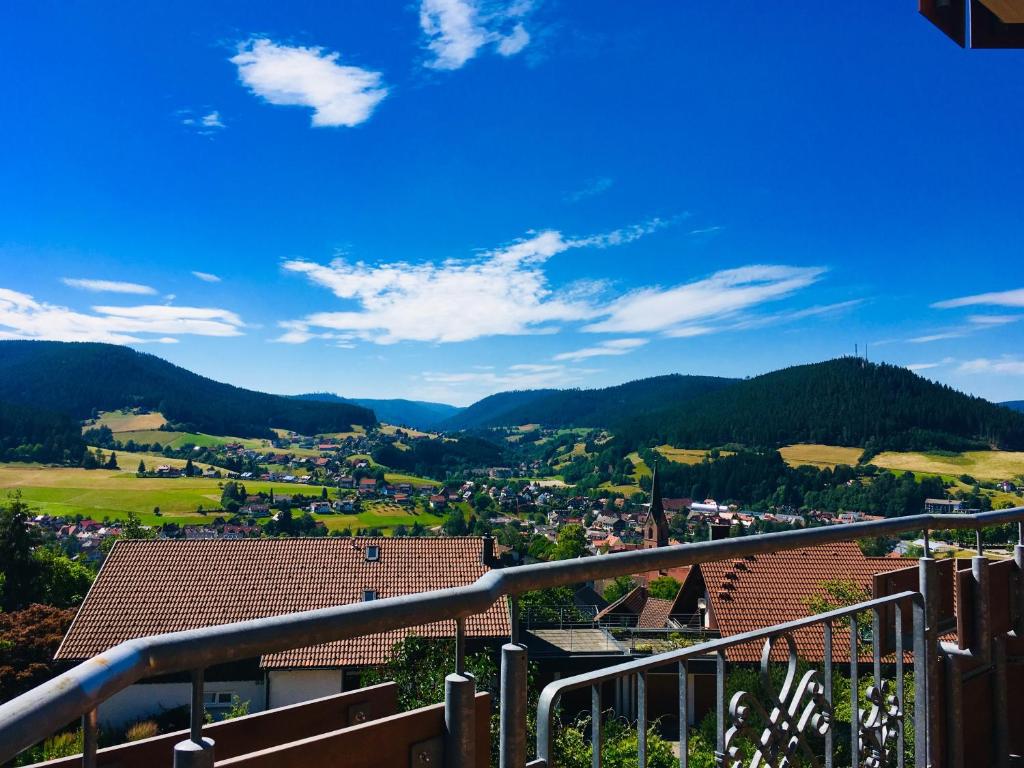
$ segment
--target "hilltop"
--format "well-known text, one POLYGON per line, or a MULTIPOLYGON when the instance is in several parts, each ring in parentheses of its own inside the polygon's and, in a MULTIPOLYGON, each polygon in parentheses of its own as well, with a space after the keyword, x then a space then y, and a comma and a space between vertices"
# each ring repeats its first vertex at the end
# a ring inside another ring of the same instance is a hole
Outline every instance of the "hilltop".
POLYGON ((531 424, 536 423, 551 427, 585 426, 590 427, 612 427, 633 416, 664 407, 666 403, 681 404, 735 384, 737 380, 717 377, 671 374, 632 381, 624 384, 600 389, 532 390, 501 393, 480 400, 443 424, 447 429, 460 429, 531 424))
POLYGON ((96 412, 140 407, 158 411, 176 427, 189 431, 248 437, 273 437, 272 426, 307 434, 348 431, 353 425, 371 425, 377 422, 373 410, 349 403, 311 402, 248 390, 203 377, 154 356, 122 346, 107 344, 17 340, 0 342, 0 400, 65 414, 82 421, 96 412))
POLYGON ((1010 401, 1001 403, 1002 406, 1006 407, 1019 412, 1024 412, 1024 400, 1020 400, 1016 401, 1010 401))
POLYGON ((333 393, 319 392, 295 395, 296 399, 318 402, 353 404, 373 410, 378 419, 384 423, 424 430, 433 430, 463 410, 456 406, 440 403, 402 399, 345 398, 333 393))

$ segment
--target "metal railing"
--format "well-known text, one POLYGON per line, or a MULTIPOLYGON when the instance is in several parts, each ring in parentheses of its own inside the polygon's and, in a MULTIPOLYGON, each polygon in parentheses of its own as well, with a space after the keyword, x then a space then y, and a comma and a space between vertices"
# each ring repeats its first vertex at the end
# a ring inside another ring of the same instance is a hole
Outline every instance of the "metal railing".
MULTIPOLYGON (((214 665, 371 634, 449 620, 457 621, 458 647, 463 648, 464 619, 488 610, 501 596, 513 597, 529 591, 792 549, 881 536, 937 529, 973 529, 1024 522, 1024 507, 970 516, 920 515, 885 520, 767 534, 493 570, 466 586, 130 640, 112 648, 28 692, 0 706, 0 763, 81 717, 84 734, 83 766, 95 766, 97 707, 108 698, 146 676, 186 671, 193 672, 192 741, 181 743, 175 754, 176 765, 213 765, 213 744, 202 740, 203 670, 214 665)), ((502 650, 501 739, 501 768, 519 768, 526 764, 525 706, 526 650, 516 643, 515 602, 513 598, 513 638, 502 650)), ((936 593, 933 563, 927 554, 921 561, 921 582, 926 608, 925 652, 930 656, 938 647, 931 605, 936 593)), ((926 683, 928 736, 936 729, 938 687, 934 680, 935 665, 929 665, 926 683)), ((463 766, 457 751, 465 746, 466 738, 451 743, 445 762, 463 766)), ((456 674, 449 676, 451 691, 472 677, 456 674)), ((445 713, 452 719, 465 715, 466 708, 453 705, 445 713)), ((1024 545, 1014 551, 1019 564, 1024 569, 1024 545)), ((703 646, 723 650, 731 638, 703 646)), ((464 733, 456 721, 446 723, 452 733, 464 733)), ((699 645, 678 653, 697 654, 699 645)), ((915 652, 915 668, 925 660, 915 652)), ((452 694, 456 703, 466 697, 452 694)))

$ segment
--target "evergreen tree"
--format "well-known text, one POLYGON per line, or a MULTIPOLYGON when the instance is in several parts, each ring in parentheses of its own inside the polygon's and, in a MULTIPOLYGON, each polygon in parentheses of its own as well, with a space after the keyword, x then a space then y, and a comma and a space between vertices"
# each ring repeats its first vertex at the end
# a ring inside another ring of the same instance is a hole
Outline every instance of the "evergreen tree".
POLYGON ((145 474, 147 470, 144 460, 140 459, 137 470, 137 474, 145 474))
POLYGON ((114 470, 119 469, 116 452, 112 451, 106 463, 105 462, 104 468, 110 470, 114 470))

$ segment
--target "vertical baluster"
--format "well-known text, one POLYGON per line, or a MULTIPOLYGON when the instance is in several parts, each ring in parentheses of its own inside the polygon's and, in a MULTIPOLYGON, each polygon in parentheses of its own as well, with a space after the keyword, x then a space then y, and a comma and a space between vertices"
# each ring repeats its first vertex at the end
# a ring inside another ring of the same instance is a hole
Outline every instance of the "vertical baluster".
MULTIPOLYGON (((829 707, 833 709, 833 626, 830 619, 824 623, 824 695, 829 707)), ((825 735, 825 768, 833 768, 834 762, 834 726, 829 728, 825 735)))
POLYGON ((726 716, 725 687, 726 665, 725 652, 719 649, 716 653, 716 765, 724 767, 726 758, 725 751, 725 724, 726 716))
POLYGON ((190 724, 190 737, 192 741, 198 743, 202 742, 202 731, 205 719, 204 674, 204 669, 193 670, 191 677, 192 682, 191 693, 190 724))
POLYGON ((591 685, 592 703, 592 768, 600 768, 601 764, 601 714, 602 710, 601 693, 601 682, 591 685))
POLYGON ((189 739, 174 745, 173 762, 174 768, 213 768, 215 760, 214 742, 211 738, 202 736, 205 719, 204 683, 204 669, 192 670, 190 725, 189 739))
POLYGON ((637 716, 638 738, 638 768, 646 768, 647 762, 647 671, 641 671, 637 676, 637 716))
POLYGON ((903 719, 900 723, 897 735, 897 768, 904 768, 905 760, 905 733, 904 724, 906 720, 904 693, 904 662, 903 639, 903 623, 901 606, 898 601, 894 606, 895 614, 894 619, 897 692, 898 707, 903 719))
POLYGON ((82 764, 83 768, 96 768, 97 764, 98 732, 98 713, 96 709, 93 709, 83 715, 81 721, 83 736, 83 743, 82 764))
POLYGON ((520 605, 518 596, 512 595, 508 597, 509 602, 510 622, 510 642, 514 644, 519 644, 519 638, 520 605))
POLYGON ((455 673, 459 675, 463 675, 465 670, 465 618, 458 618, 456 621, 456 644, 455 673))
POLYGON ((679 768, 687 768, 688 764, 688 665, 684 659, 678 663, 678 671, 679 687, 678 691, 679 709, 679 768))
POLYGON ((913 653, 914 663, 913 667, 914 683, 914 725, 915 729, 914 758, 915 768, 926 768, 930 763, 931 741, 933 737, 930 732, 931 722, 930 708, 932 704, 929 688, 931 675, 930 666, 933 662, 930 656, 926 613, 926 604, 923 596, 913 601, 913 653))
POLYGON ((851 766, 860 766, 860 755, 859 726, 860 722, 859 701, 858 658, 858 630, 856 614, 851 614, 850 619, 850 686, 851 708, 851 766))
POLYGON ((882 684, 881 665, 881 642, 882 632, 880 612, 877 608, 872 610, 872 649, 874 686, 880 690, 882 684))

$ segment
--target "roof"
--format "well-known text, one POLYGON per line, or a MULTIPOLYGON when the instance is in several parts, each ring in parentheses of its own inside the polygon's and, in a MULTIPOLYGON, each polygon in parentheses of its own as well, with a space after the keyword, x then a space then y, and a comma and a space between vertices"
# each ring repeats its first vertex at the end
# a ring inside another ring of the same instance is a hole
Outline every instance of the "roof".
MULTIPOLYGON (((124 540, 116 542, 55 656, 57 660, 86 659, 126 640, 151 635, 360 602, 366 589, 384 598, 469 584, 490 570, 481 563, 482 541, 479 537, 414 538, 360 537, 191 541, 183 540, 124 540), (363 552, 369 544, 381 548, 378 560, 367 561, 363 552)), ((430 637, 454 637, 454 620, 262 656, 260 665, 266 668, 362 666, 384 662, 395 643, 409 633, 430 637)), ((503 597, 486 612, 466 619, 466 635, 471 638, 503 638, 511 634, 507 601, 503 597)))
POLYGON ((669 600, 651 597, 648 597, 640 613, 637 626, 642 629, 661 629, 666 627, 672 609, 676 600, 669 600))
MULTIPOLYGON (((870 594, 873 575, 906 567, 906 561, 866 557, 853 541, 700 564, 694 568, 704 577, 714 618, 723 638, 798 619, 812 614, 807 601, 814 595, 826 595, 822 583, 833 580, 848 580, 857 584, 870 594)), ((819 625, 794 632, 799 657, 806 661, 820 661, 823 656, 823 628, 819 625)), ((758 642, 729 649, 729 660, 751 662, 760 661, 763 642, 758 642)), ((834 645, 834 660, 849 660, 849 646, 837 633, 834 645)))

